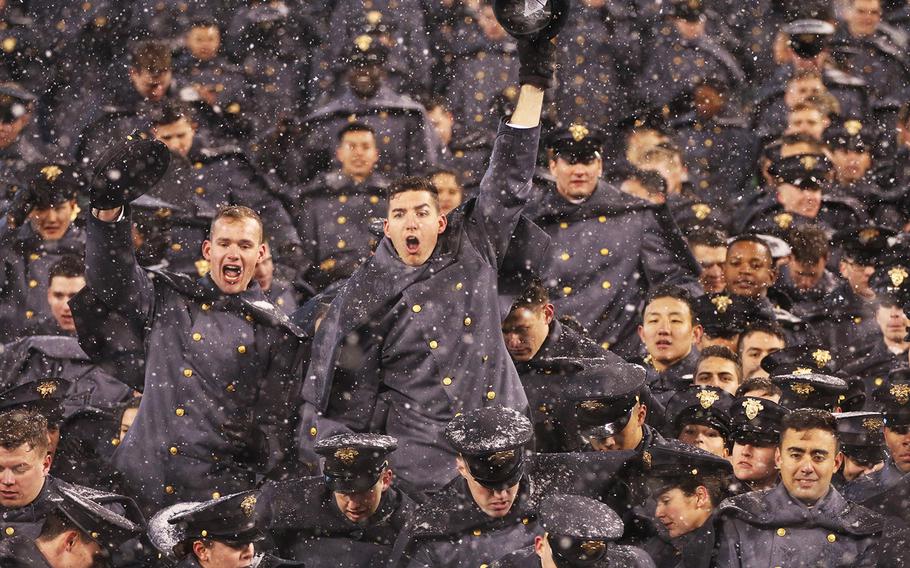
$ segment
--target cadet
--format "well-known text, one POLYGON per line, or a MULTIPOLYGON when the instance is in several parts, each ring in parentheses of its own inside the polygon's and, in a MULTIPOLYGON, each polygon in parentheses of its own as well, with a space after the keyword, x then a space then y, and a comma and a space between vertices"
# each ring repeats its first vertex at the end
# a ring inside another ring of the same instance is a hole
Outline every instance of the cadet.
POLYGON ((302 244, 303 255, 298 286, 305 286, 315 294, 320 292, 335 282, 348 278, 371 253, 378 241, 370 231, 370 222, 384 216, 386 209, 385 191, 389 181, 374 170, 380 157, 374 129, 362 123, 352 122, 339 130, 335 153, 340 169, 320 174, 314 181, 299 190, 292 198, 291 210, 302 244))
POLYGON ((47 302, 51 317, 39 318, 32 318, 28 330, 28 335, 44 335, 75 336, 75 324, 68 303, 85 285, 85 273, 84 262, 79 256, 63 256, 49 269, 47 287, 47 302))
POLYGON ((549 170, 556 182, 541 188, 539 199, 528 215, 552 237, 552 264, 549 272, 551 297, 558 311, 579 321, 597 342, 625 357, 637 356, 641 344, 635 336, 636 312, 626 307, 640 305, 648 291, 662 284, 680 284, 700 293, 695 262, 667 210, 628 195, 601 180, 603 161, 601 155, 605 136, 597 129, 579 123, 556 132, 549 141, 549 170))
POLYGON ((298 304, 298 297, 296 291, 291 283, 275 273, 275 262, 269 245, 266 241, 266 249, 263 258, 257 263, 254 278, 269 301, 289 315, 296 311, 298 304))
POLYGON ((711 345, 700 351, 699 358, 693 376, 693 385, 708 386, 716 387, 730 394, 734 395, 742 381, 742 366, 738 355, 726 347, 719 345, 711 345))
POLYGON ((498 281, 514 269, 519 273, 540 268, 547 237, 520 216, 532 189, 530 184, 536 157, 543 89, 552 79, 553 44, 543 40, 525 45, 522 52, 522 92, 510 122, 502 125, 479 196, 446 217, 439 213, 435 187, 423 178, 407 178, 390 185, 383 239, 371 259, 359 267, 332 304, 314 339, 312 360, 305 376, 302 416, 298 437, 303 461, 315 462, 310 447, 320 433, 325 436, 342 427, 356 431, 382 431, 399 439, 399 450, 389 458, 396 475, 419 490, 442 486, 451 478, 450 461, 455 456, 440 437, 445 425, 455 414, 490 405, 525 409, 527 400, 502 338, 498 281), (389 409, 372 425, 378 403, 389 409), (508 246, 515 232, 522 247, 508 246))
POLYGON ((353 567, 376 565, 389 559, 394 541, 409 520, 415 504, 393 481, 394 473, 388 463, 388 455, 396 449, 397 441, 392 437, 376 434, 342 434, 318 441, 314 449, 325 458, 324 476, 265 483, 258 505, 264 528, 273 538, 283 555, 305 562, 307 567, 353 567))
POLYGON ((839 377, 823 374, 805 368, 789 374, 772 374, 770 379, 782 389, 780 404, 785 407, 792 410, 803 408, 809 408, 825 410, 829 412, 835 412, 840 410, 842 406, 846 406, 845 402, 848 390, 848 383, 839 377))
POLYGON ((665 435, 723 458, 728 456, 728 445, 727 440, 730 433, 730 418, 729 413, 734 397, 725 391, 715 387, 694 385, 676 393, 668 402, 666 406, 667 423, 664 429, 665 435))
POLYGON ((584 496, 556 494, 546 497, 539 507, 539 523, 546 532, 540 536, 536 536, 533 545, 510 553, 492 564, 490 568, 550 568, 563 567, 570 568, 620 566, 631 568, 652 568, 654 564, 649 555, 639 548, 615 543, 623 534, 624 526, 622 520, 610 507, 599 501, 584 496))
POLYGON ((710 346, 721 346, 735 352, 739 349, 740 334, 750 325, 757 322, 773 322, 775 318, 770 306, 758 299, 747 296, 719 293, 701 296, 693 300, 695 316, 702 328, 703 332, 697 345, 698 349, 702 350, 710 346))
POLYGON ((814 315, 818 307, 841 282, 826 268, 829 257, 829 237, 822 228, 812 225, 795 226, 787 233, 787 240, 791 247, 791 253, 787 263, 781 266, 779 278, 769 292, 790 311, 801 316, 814 315))
POLYGON ((884 438, 882 428, 884 423, 882 413, 858 411, 834 414, 837 421, 838 435, 844 457, 844 462, 841 470, 836 473, 834 480, 835 486, 842 492, 845 484, 853 481, 861 476, 870 474, 882 468, 886 457, 884 438))
POLYGON ((72 223, 77 213, 76 196, 82 185, 81 176, 72 168, 64 164, 48 163, 37 163, 28 167, 23 174, 25 182, 16 193, 0 225, 0 256, 5 277, 0 285, 0 337, 5 343, 25 334, 29 325, 40 319, 52 317, 47 300, 48 273, 50 268, 65 255, 82 256, 84 249, 84 233, 72 223))
POLYGON ((725 287, 723 268, 727 250, 727 237, 719 230, 705 227, 687 233, 686 240, 693 255, 701 269, 699 277, 699 281, 706 294, 719 293, 724 291, 725 287))
POLYGON ((767 377, 768 373, 761 366, 763 359, 770 354, 786 347, 786 342, 783 329, 774 322, 766 324, 759 322, 749 326, 740 337, 739 355, 743 366, 743 379, 747 380, 756 377, 767 377))
POLYGON ((284 457, 289 441, 288 421, 294 411, 299 382, 298 337, 303 333, 279 310, 265 300, 257 284, 251 283, 257 262, 264 256, 262 221, 254 211, 238 205, 220 209, 213 219, 208 240, 203 243, 203 257, 212 266, 207 276, 199 280, 160 270, 153 279, 137 265, 132 246, 129 202, 148 189, 164 174, 169 154, 163 143, 136 138, 115 148, 97 168, 92 193, 92 214, 88 221, 87 272, 88 287, 81 293, 103 308, 100 314, 88 307, 76 323, 83 344, 108 357, 116 357, 123 338, 144 327, 143 376, 131 378, 143 392, 141 409, 133 426, 116 451, 112 461, 123 474, 127 490, 152 506, 251 487, 258 475, 274 470, 284 457), (108 178, 111 169, 120 172, 119 178, 108 178), (96 328, 105 329, 105 335, 93 335, 96 328))
POLYGON ((0 130, 0 181, 3 185, 0 201, 7 200, 10 186, 16 186, 23 169, 29 164, 47 160, 47 150, 35 125, 32 121, 35 109, 36 96, 14 83, 1 83, 0 88, 0 122, 3 126, 0 130))
POLYGON ((894 204, 892 196, 884 190, 881 184, 886 182, 880 180, 882 173, 873 162, 873 152, 879 142, 878 135, 871 124, 863 124, 860 120, 848 118, 825 129, 825 140, 831 152, 834 169, 836 185, 833 189, 834 194, 854 199, 862 203, 871 218, 881 225, 901 226, 903 218, 898 205, 894 204))
POLYGON ((111 510, 95 499, 71 487, 60 487, 48 503, 50 509, 36 537, 15 535, 0 542, 0 564, 5 568, 94 568, 107 565, 112 552, 116 551, 122 544, 139 535, 144 527, 132 520, 111 510))
POLYGON ((775 459, 775 452, 780 442, 781 428, 781 420, 791 411, 769 399, 755 396, 741 396, 734 400, 730 409, 732 450, 729 458, 733 468, 733 473, 743 492, 770 489, 776 485, 779 479, 775 459))

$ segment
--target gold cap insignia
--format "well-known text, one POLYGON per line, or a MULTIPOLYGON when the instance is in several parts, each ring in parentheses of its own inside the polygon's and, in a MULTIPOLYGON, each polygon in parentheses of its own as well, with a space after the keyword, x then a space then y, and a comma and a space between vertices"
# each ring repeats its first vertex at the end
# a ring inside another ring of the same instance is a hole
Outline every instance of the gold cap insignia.
POLYGON ((888 274, 893 286, 897 287, 901 287, 904 282, 910 274, 908 274, 907 270, 902 267, 894 267, 888 271, 888 274))
POLYGON ((792 224, 793 220, 793 216, 789 213, 784 212, 777 215, 774 218, 775 223, 782 229, 789 229, 792 224))
POLYGON ((592 400, 588 400, 581 402, 578 406, 584 410, 589 411, 597 411, 602 409, 606 406, 602 401, 592 400))
POLYGON ((251 517, 253 514, 257 500, 256 496, 251 494, 245 497, 240 503, 240 507, 243 512, 247 517, 251 517))
POLYGON ((644 451, 642 455, 642 461, 646 468, 650 468, 652 463, 652 457, 649 451, 644 451))
POLYGON ((354 43, 359 50, 364 52, 369 50, 373 40, 371 36, 365 34, 355 37, 354 43))
POLYGON ((344 448, 340 448, 334 453, 334 457, 340 461, 345 465, 349 466, 353 464, 359 453, 355 448, 348 447, 344 448))
POLYGON ((595 558, 600 556, 603 552, 606 546, 604 542, 595 540, 591 541, 584 541, 580 546, 581 549, 588 558, 595 558))
POLYGON ((805 383, 795 383, 791 385, 791 390, 797 394, 801 396, 807 396, 816 390, 811 384, 805 383))
POLYGON ((810 374, 813 372, 812 369, 801 367, 796 369, 790 374, 795 375, 801 375, 810 374))
POLYGON ((870 432, 874 432, 879 430, 883 427, 884 423, 881 418, 868 418, 863 421, 863 427, 870 432))
POLYGON ((8 37, 2 40, 2 47, 3 51, 9 53, 13 51, 16 47, 17 43, 17 39, 14 37, 8 37))
POLYGON ((707 218, 711 213, 712 209, 709 205, 702 203, 697 203, 691 206, 693 213, 698 220, 703 220, 707 218))
POLYGON ((803 167, 806 171, 814 170, 818 162, 818 157, 811 155, 805 155, 800 158, 800 162, 803 167))
POLYGON ((710 408, 714 403, 718 401, 720 397, 716 392, 709 390, 700 390, 696 395, 699 401, 701 406, 705 409, 710 408))
POLYGON ((728 308, 732 305, 732 299, 728 296, 724 295, 720 295, 711 299, 712 304, 714 305, 717 312, 722 314, 726 312, 728 308))
POLYGON ((513 450, 506 450, 497 452, 491 455, 488 459, 489 461, 498 466, 501 466, 506 464, 515 459, 515 452, 514 448, 513 450))
POLYGON ((374 10, 367 12, 366 17, 367 23, 371 25, 375 25, 380 23, 382 19, 382 13, 374 10))
POLYGON ((826 350, 820 349, 812 353, 812 356, 816 364, 819 368, 823 368, 830 362, 832 358, 830 352, 826 350))
POLYGON ((742 402, 746 417, 750 420, 754 420, 763 409, 763 404, 759 400, 753 399, 747 399, 742 402))
POLYGON ((868 228, 860 231, 858 236, 861 244, 866 244, 879 236, 880 232, 878 229, 872 228, 868 228))
POLYGON ((40 171, 47 181, 53 182, 63 173, 61 168, 55 165, 50 165, 42 168, 40 171))
POLYGON ((58 387, 57 383, 52 381, 46 381, 38 384, 36 388, 37 393, 43 398, 47 398, 55 393, 58 387))
POLYGON ((898 403, 902 405, 907 404, 910 399, 910 384, 896 384, 891 386, 890 393, 898 403))
POLYGON ((861 132, 863 125, 859 120, 849 120, 844 123, 844 127, 848 134, 852 136, 856 136, 861 132))
POLYGON ((587 137, 589 133, 589 129, 583 125, 577 124, 571 124, 568 129, 572 137, 575 142, 581 142, 587 137))

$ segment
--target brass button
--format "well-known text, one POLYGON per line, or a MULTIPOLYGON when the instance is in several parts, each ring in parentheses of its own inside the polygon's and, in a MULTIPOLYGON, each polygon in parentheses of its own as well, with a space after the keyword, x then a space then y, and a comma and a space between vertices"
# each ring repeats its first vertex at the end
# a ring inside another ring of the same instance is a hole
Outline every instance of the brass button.
POLYGON ((175 411, 176 416, 181 417, 183 417, 185 414, 185 410, 182 408, 177 408, 175 411))
POLYGON ((876 377, 874 380, 874 384, 877 386, 881 386, 883 383, 883 378, 881 377, 876 377))
POLYGON ((250 315, 249 314, 245 316, 245 320, 249 322, 252 322, 254 318, 250 315))
POLYGON ((208 535, 208 534, 207 530, 202 530, 200 534, 201 534, 202 537, 207 537, 208 535))
POLYGON ((862 317, 857 316, 853 318, 853 320, 855 324, 860 324, 862 321, 862 317))
POLYGON ((168 486, 165 487, 164 490, 166 494, 173 494, 175 490, 173 486, 168 485, 168 486))
POLYGON ((562 290, 565 296, 571 294, 572 290, 572 288, 568 286, 564 286, 562 290))
POLYGON ((565 252, 563 252, 560 256, 561 260, 566 261, 568 261, 571 257, 569 253, 565 252))
POLYGON ((341 195, 340 197, 339 195, 338 201, 343 204, 347 202, 348 201, 348 197, 345 195, 341 195))
POLYGON ((242 345, 241 345, 237 347, 237 352, 240 354, 245 354, 247 350, 246 346, 242 345))
POLYGON ((450 377, 444 377, 444 380, 443 378, 442 383, 446 386, 448 386, 452 384, 452 378, 450 377))
POLYGON ((466 317, 465 319, 464 317, 464 324, 465 326, 469 326, 472 324, 472 320, 470 317, 466 317))
POLYGON ((93 531, 91 534, 92 538, 94 539, 98 539, 100 535, 98 532, 93 531))
POLYGON ((779 528, 776 532, 778 536, 782 537, 786 535, 786 530, 783 528, 779 528))
POLYGON ((33 280, 30 280, 28 284, 30 288, 34 288, 37 287, 38 283, 36 280, 32 279, 33 280))
POLYGON ((221 496, 220 492, 216 492, 218 491, 212 493, 212 499, 219 499, 221 496))
POLYGON ((608 281, 604 281, 602 284, 602 288, 604 289, 608 289, 612 286, 610 282, 608 281))
POLYGON ((481 530, 477 529, 476 528, 473 532, 473 535, 476 536, 481 536, 481 530))
POLYGON ((429 343, 429 347, 432 349, 434 349, 438 348, 438 342, 435 340, 431 340, 429 343))
POLYGON ((601 347, 606 350, 609 349, 610 345, 610 343, 608 342, 603 342, 602 344, 601 342, 601 347))
POLYGON ((836 535, 832 533, 833 534, 828 534, 826 538, 829 543, 833 543, 837 541, 836 535))
POLYGON ((529 519, 527 518, 522 518, 522 524, 526 525, 529 524, 529 519))
POLYGON ((182 245, 179 243, 175 243, 170 246, 171 250, 175 252, 180 252, 178 251, 182 250, 182 245))
POLYGON ((114 438, 111 440, 111 444, 116 447, 117 446, 119 446, 120 442, 121 442, 119 438, 114 438))
POLYGON ((12 527, 7 527, 5 530, 5 534, 8 536, 13 536, 15 533, 15 529, 12 527))
POLYGON ((202 337, 202 334, 198 332, 196 332, 192 334, 192 339, 195 341, 201 341, 202 337))
POLYGON ((196 194, 201 196, 205 194, 205 189, 202 187, 198 187, 194 189, 196 194))
POLYGON ((458 290, 462 290, 463 286, 463 284, 462 282, 458 282, 455 286, 455 289, 458 290))
POLYGON ((25 315, 26 319, 32 319, 34 316, 34 311, 30 310, 25 311, 25 315))
POLYGON ((346 218, 345 216, 339 216, 337 219, 337 223, 341 225, 346 224, 347 219, 346 218))
POLYGON ((561 222, 559 226, 561 230, 562 229, 567 229, 568 227, 568 223, 566 222, 561 222))
POLYGON ((183 375, 188 378, 191 377, 192 377, 193 373, 192 369, 191 369, 188 368, 183 370, 183 375))
POLYGON ((236 390, 236 388, 234 384, 232 382, 231 384, 227 385, 226 390, 231 393, 235 392, 236 390))
POLYGON ((605 223, 607 219, 606 216, 600 216, 599 215, 598 220, 600 223, 605 223))
POLYGON ((416 313, 420 313, 422 309, 422 307, 418 304, 413 306, 412 307, 412 312, 416 313))
POLYGON ((346 246, 346 242, 343 240, 339 240, 337 243, 337 248, 342 249, 344 249, 346 246))
POLYGON ((609 255, 610 250, 606 248, 602 248, 601 250, 600 248, 600 255, 605 256, 609 255))
POLYGON ((486 396, 488 400, 494 400, 496 396, 496 393, 493 391, 489 391, 486 396))
POLYGON ((315 427, 311 427, 309 431, 310 435, 314 437, 317 435, 317 428, 315 427))
POLYGON ((211 305, 207 303, 203 303, 200 308, 204 311, 208 311, 211 309, 211 305))
POLYGON ((177 455, 178 451, 177 447, 171 446, 168 451, 173 457, 173 455, 177 455))
POLYGON ((370 203, 375 205, 376 204, 379 202, 379 198, 376 196, 372 196, 368 199, 370 203))
POLYGON ((29 255, 30 260, 35 261, 39 259, 40 257, 40 255, 36 253, 33 253, 29 255))

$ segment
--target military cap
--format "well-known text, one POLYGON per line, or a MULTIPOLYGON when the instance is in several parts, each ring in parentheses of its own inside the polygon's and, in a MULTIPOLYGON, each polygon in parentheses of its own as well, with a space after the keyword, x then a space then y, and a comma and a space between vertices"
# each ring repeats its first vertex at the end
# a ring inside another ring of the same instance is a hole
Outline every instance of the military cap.
POLYGON ((0 122, 7 123, 13 122, 24 115, 29 111, 29 106, 33 104, 37 99, 34 95, 16 83, 2 83, 0 86, 0 122))
POLYGON ((790 346, 765 356, 761 363, 761 368, 773 376, 780 375, 814 373, 832 374, 837 370, 836 361, 830 351, 819 344, 811 343, 807 343, 798 345, 790 346))
POLYGON ((671 397, 666 406, 666 415, 674 436, 678 435, 684 426, 688 424, 698 424, 713 428, 727 437, 730 431, 730 409, 734 397, 724 390, 712 386, 694 385, 679 391, 671 397))
POLYGON ((549 39, 557 35, 568 19, 570 4, 569 0, 537 0, 531 3, 524 0, 491 0, 494 14, 501 26, 513 37, 530 41, 538 39, 549 39))
POLYGON ((873 263, 875 270, 869 281, 870 287, 875 291, 878 301, 884 305, 899 305, 906 311, 910 306, 910 248, 905 243, 901 242, 883 252, 878 258, 874 259, 869 258, 864 261, 873 263))
POLYGON ((729 460, 697 447, 674 439, 666 439, 649 447, 643 454, 642 458, 646 473, 650 478, 666 478, 728 474, 732 472, 732 466, 729 460))
MULTIPOLYGON (((762 234, 755 234, 769 247, 772 258, 775 262, 790 255, 792 250, 789 244, 781 238, 772 235, 762 234)), ((734 236, 731 240, 735 240, 734 236)))
POLYGON ((244 491, 197 504, 170 516, 166 522, 177 527, 178 533, 177 543, 203 539, 211 539, 230 545, 242 545, 262 540, 264 536, 257 523, 258 519, 256 506, 259 493, 255 491, 244 491))
POLYGON ((114 550, 127 541, 138 536, 144 528, 131 520, 105 507, 100 503, 70 485, 60 483, 56 491, 49 494, 49 499, 57 511, 71 521, 82 532, 101 546, 104 550, 114 550))
POLYGON ((255 25, 266 25, 279 23, 287 20, 290 13, 289 8, 283 3, 273 3, 254 3, 246 14, 247 23, 255 25))
POLYGON ((560 157, 572 164, 579 163, 586 163, 602 156, 603 148, 606 138, 605 133, 597 126, 574 123, 566 127, 556 129, 549 137, 547 145, 552 151, 554 158, 560 157))
POLYGON ((831 241, 833 245, 841 248, 843 255, 859 264, 866 266, 874 266, 890 246, 890 241, 897 233, 894 229, 880 225, 869 224, 837 230, 832 236, 831 241))
POLYGON ((547 533, 547 538, 555 559, 562 560, 567 566, 592 566, 607 557, 609 543, 619 540, 624 530, 624 525, 619 515, 604 503, 584 496, 555 494, 543 498, 539 510, 539 521, 547 533))
POLYGON ((524 446, 530 442, 533 437, 533 428, 529 419, 521 413, 511 408, 496 406, 478 409, 457 416, 448 423, 444 431, 444 436, 449 443, 463 458, 471 474, 477 482, 486 487, 497 490, 512 486, 520 480, 524 472, 524 446))
POLYGON ((774 315, 767 305, 753 298, 718 293, 704 295, 697 298, 693 302, 698 321, 708 335, 712 337, 721 336, 732 336, 743 332, 751 324, 759 321, 768 322, 774 321, 774 315))
POLYGON ((848 150, 860 152, 871 152, 876 140, 875 133, 869 124, 864 124, 859 118, 850 118, 833 124, 824 131, 824 138, 829 147, 836 149, 848 150))
POLYGON ((884 423, 883 415, 877 412, 857 411, 855 412, 837 413, 833 414, 836 420, 838 438, 843 452, 850 458, 865 464, 874 464, 884 460, 884 437, 882 428, 884 423))
POLYGON ((668 14, 672 17, 683 19, 689 21, 697 21, 703 16, 705 9, 703 0, 671 0, 668 14))
POLYGON ((364 23, 362 29, 362 33, 376 37, 393 33, 395 29, 394 21, 383 17, 382 11, 374 10, 369 10, 364 15, 364 23))
POLYGON ((91 182, 91 206, 101 209, 113 209, 127 204, 150 190, 166 174, 170 161, 171 155, 167 146, 160 141, 149 139, 147 135, 134 132, 116 143, 100 157, 94 166, 91 182))
POLYGON ((574 375, 573 381, 566 392, 567 399, 574 402, 574 412, 581 437, 586 440, 591 437, 606 438, 614 436, 625 428, 631 417, 634 406, 638 404, 646 383, 646 371, 642 366, 627 363, 590 366, 574 375))
POLYGON ((184 541, 184 532, 180 526, 170 523, 170 519, 202 504, 202 502, 180 502, 160 510, 151 517, 148 522, 147 533, 150 541, 166 560, 176 565, 179 561, 176 546, 184 541))
POLYGON ((835 31, 834 26, 826 21, 813 19, 803 19, 794 21, 783 27, 782 31, 789 36, 789 45, 798 56, 805 59, 815 57, 824 50, 835 31))
POLYGON ((48 378, 19 385, 0 392, 0 413, 20 409, 38 413, 45 417, 50 425, 57 425, 63 420, 61 404, 71 386, 71 382, 58 378, 48 378))
POLYGON ((378 482, 387 466, 387 456, 397 448, 397 440, 393 437, 377 434, 361 433, 335 435, 317 442, 314 447, 315 451, 325 458, 323 470, 327 486, 334 492, 358 492, 370 489, 378 482))
POLYGON ((361 34, 354 38, 353 44, 349 48, 345 58, 348 65, 354 67, 381 66, 385 63, 388 55, 388 50, 377 38, 369 34, 361 34))
POLYGON ((28 165, 23 171, 22 179, 26 181, 31 195, 31 204, 38 209, 44 209, 76 198, 78 193, 86 186, 80 171, 66 163, 41 162, 28 165))
POLYGON ((758 445, 766 446, 778 444, 781 433, 781 424, 784 417, 788 414, 790 410, 768 399, 748 396, 736 398, 732 403, 730 408, 731 432, 731 440, 742 445, 758 445))
POLYGON ((833 169, 833 165, 827 157, 821 154, 798 154, 791 156, 779 158, 769 167, 769 172, 781 183, 786 183, 802 189, 824 189, 830 184, 829 177, 830 173, 833 169))
POLYGON ((831 412, 845 400, 848 389, 848 384, 845 380, 835 376, 812 372, 796 374, 798 373, 773 376, 770 379, 782 389, 780 404, 792 410, 803 408, 809 408, 825 410, 831 412))
POLYGON ((910 426, 910 368, 905 367, 891 370, 886 381, 873 392, 873 399, 881 405, 881 410, 884 420, 884 425, 891 427, 898 426, 910 426))

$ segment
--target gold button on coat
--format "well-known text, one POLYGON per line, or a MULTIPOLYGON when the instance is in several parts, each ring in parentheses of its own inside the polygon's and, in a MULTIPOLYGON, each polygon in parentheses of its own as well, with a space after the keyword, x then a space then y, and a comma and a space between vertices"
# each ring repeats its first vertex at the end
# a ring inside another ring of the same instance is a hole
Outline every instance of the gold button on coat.
POLYGON ((192 339, 195 341, 201 341, 202 337, 202 334, 198 332, 196 332, 192 334, 192 339))
POLYGON ((435 340, 431 340, 429 343, 429 347, 432 349, 436 349, 438 346, 438 342, 435 340))
POLYGON ((237 349, 238 353, 243 354, 245 354, 247 350, 246 346, 242 345, 241 345, 237 347, 237 349))
POLYGON ((783 528, 778 528, 776 532, 778 536, 780 536, 782 537, 786 535, 786 530, 783 528))
POLYGON ((452 378, 448 377, 445 377, 442 381, 443 384, 447 386, 451 385, 452 383, 452 378))
POLYGON ((185 410, 182 408, 177 408, 175 411, 176 416, 181 417, 185 415, 185 410))
POLYGON ((178 450, 176 447, 172 446, 168 450, 171 455, 177 455, 178 451, 178 450))
POLYGON ((413 306, 412 307, 412 312, 417 313, 421 312, 422 308, 420 305, 415 305, 413 306))

